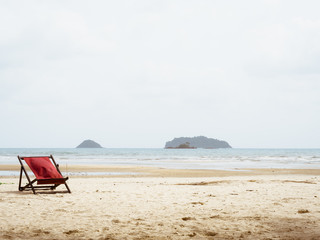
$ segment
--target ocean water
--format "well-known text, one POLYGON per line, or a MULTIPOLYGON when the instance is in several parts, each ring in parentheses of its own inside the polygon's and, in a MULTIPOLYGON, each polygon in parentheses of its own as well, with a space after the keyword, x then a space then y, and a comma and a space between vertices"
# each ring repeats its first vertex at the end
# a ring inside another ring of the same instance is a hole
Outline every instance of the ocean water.
POLYGON ((71 165, 85 165, 89 164, 98 165, 123 165, 146 166, 180 169, 206 169, 229 170, 236 170, 248 168, 276 168, 299 169, 311 169, 320 168, 320 149, 219 149, 162 149, 158 148, 152 149, 112 149, 108 148, 94 149, 58 148, 41 148, 37 149, 7 148, 0 148, 0 164, 18 164, 17 155, 24 156, 47 156, 52 154, 57 162, 62 168, 71 165))

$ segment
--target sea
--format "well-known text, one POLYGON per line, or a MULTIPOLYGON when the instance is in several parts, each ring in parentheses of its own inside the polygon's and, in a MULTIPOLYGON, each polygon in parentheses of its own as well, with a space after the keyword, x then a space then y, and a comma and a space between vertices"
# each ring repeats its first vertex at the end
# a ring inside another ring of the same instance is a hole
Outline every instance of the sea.
MULTIPOLYGON (((55 148, 0 148, 0 164, 19 164, 17 155, 24 156, 46 156, 53 155, 57 163, 59 163, 62 171, 67 170, 69 165, 114 165, 125 166, 123 165, 157 167, 173 169, 209 169, 222 170, 241 171, 252 168, 270 168, 293 169, 320 169, 320 149, 254 149, 236 148, 214 149, 174 149, 152 148, 55 148)), ((17 175, 19 172, 7 171, 0 171, 0 176, 17 175)), ((81 173, 84 174, 102 174, 100 173, 81 173)), ((109 173, 113 175, 118 173, 109 173)))

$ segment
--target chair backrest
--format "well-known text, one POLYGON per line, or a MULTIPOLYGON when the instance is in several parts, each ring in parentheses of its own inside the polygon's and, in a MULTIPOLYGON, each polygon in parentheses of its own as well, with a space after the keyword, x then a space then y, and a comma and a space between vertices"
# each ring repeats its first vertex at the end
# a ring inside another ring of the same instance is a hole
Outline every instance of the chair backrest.
POLYGON ((38 180, 39 179, 48 179, 63 178, 61 174, 59 173, 57 169, 50 160, 49 157, 24 157, 23 159, 32 171, 38 180))

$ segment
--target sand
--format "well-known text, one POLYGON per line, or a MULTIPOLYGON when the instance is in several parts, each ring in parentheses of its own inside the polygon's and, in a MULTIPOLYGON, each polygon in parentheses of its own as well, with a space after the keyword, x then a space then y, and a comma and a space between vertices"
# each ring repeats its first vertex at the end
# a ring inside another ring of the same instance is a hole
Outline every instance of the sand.
MULTIPOLYGON (((72 193, 42 194, 35 195, 30 192, 18 192, 18 177, 0 177, 0 239, 320 239, 320 179, 319 170, 287 170, 275 169, 247 171, 227 171, 175 170, 148 168, 124 167, 116 172, 138 172, 142 175, 130 175, 106 177, 83 177, 71 176, 68 182, 72 193)), ((103 171, 107 169, 117 171, 113 166, 106 166, 103 171)), ((61 185, 57 190, 65 190, 61 185)))

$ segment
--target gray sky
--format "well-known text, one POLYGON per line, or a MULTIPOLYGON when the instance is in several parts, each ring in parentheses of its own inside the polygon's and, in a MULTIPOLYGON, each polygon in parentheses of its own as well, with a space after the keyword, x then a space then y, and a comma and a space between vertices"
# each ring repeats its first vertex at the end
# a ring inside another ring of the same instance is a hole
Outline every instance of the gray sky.
POLYGON ((118 1, 29 1, 1 0, 0 8, 0 147, 75 147, 86 139, 93 139, 105 147, 164 147, 165 142, 176 137, 201 135, 228 141, 234 148, 259 147, 266 148, 299 147, 306 148, 320 147, 320 1, 269 0, 235 1, 164 0, 118 1))

